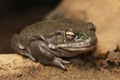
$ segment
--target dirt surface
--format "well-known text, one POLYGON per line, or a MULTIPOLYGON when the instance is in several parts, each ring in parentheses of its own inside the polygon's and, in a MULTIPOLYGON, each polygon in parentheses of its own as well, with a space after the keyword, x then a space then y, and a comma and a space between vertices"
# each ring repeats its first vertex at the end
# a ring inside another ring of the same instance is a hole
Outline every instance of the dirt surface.
POLYGON ((96 66, 93 62, 85 61, 80 58, 82 57, 77 57, 73 59, 72 58, 73 63, 69 65, 66 65, 66 66, 68 70, 66 71, 63 70, 52 66, 44 66, 39 63, 33 63, 30 59, 26 58, 24 58, 16 54, 11 54, 7 55, 1 55, 0 58, 0 80, 119 80, 120 76, 120 72, 119 74, 120 68, 118 67, 100 67, 96 66))
POLYGON ((75 0, 64 0, 63 3, 61 3, 52 14, 47 17, 50 18, 59 14, 63 14, 60 16, 66 16, 64 17, 70 18, 81 19, 85 21, 89 21, 93 22, 96 26, 97 27, 97 31, 96 33, 98 37, 99 41, 98 44, 98 48, 96 52, 92 55, 83 55, 72 58, 73 63, 66 66, 68 70, 66 71, 60 69, 52 66, 43 66, 42 64, 33 62, 29 59, 16 54, 1 54, 0 57, 0 80, 120 80, 120 34, 120 0, 99 0, 101 1, 95 0, 76 0, 76 3, 75 0))

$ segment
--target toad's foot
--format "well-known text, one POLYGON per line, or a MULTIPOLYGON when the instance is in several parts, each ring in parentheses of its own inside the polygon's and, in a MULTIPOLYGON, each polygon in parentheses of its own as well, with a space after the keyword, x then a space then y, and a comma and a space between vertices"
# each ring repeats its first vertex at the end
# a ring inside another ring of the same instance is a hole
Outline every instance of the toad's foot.
POLYGON ((71 62, 72 61, 67 61, 57 57, 55 57, 52 64, 55 66, 59 67, 65 70, 66 70, 66 67, 62 64, 70 64, 71 62))

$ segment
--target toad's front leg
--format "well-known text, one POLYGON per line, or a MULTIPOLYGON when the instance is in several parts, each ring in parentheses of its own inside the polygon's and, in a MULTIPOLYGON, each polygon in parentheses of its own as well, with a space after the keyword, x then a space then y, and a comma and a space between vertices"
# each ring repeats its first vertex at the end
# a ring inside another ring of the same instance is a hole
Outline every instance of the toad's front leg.
POLYGON ((45 65, 51 65, 59 67, 65 70, 67 68, 62 64, 67 64, 71 62, 63 60, 62 59, 54 55, 55 51, 54 50, 49 48, 48 44, 47 44, 43 41, 37 40, 32 42, 31 42, 29 46, 30 51, 32 56, 40 62, 45 65))

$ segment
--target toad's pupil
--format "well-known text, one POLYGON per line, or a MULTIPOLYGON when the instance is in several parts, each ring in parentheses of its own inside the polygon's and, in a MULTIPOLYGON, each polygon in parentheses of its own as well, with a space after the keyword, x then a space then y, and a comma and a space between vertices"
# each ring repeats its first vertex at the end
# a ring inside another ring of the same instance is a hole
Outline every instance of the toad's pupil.
POLYGON ((68 34, 67 33, 66 38, 70 40, 74 39, 75 35, 72 35, 68 34))
POLYGON ((75 33, 73 32, 66 32, 66 38, 70 40, 73 40, 75 36, 75 33))

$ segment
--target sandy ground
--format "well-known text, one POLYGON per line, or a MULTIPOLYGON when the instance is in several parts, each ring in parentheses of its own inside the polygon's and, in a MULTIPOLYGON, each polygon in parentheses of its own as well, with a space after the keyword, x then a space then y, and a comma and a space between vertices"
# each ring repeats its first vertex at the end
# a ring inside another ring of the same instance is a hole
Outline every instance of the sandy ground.
POLYGON ((43 66, 42 64, 33 62, 29 59, 16 54, 1 54, 0 57, 0 80, 120 80, 120 34, 120 1, 118 0, 99 0, 101 1, 95 0, 76 0, 76 3, 75 0, 64 0, 64 2, 59 5, 59 7, 48 17, 50 18, 56 15, 57 14, 61 14, 66 17, 69 18, 81 19, 85 21, 89 21, 93 22, 96 26, 97 27, 97 31, 96 33, 98 37, 99 41, 98 44, 98 48, 96 52, 92 55, 82 56, 78 56, 71 59, 73 62, 72 64, 66 65, 66 66, 68 70, 66 71, 60 69, 52 66, 43 66))
POLYGON ((97 66, 92 62, 80 60, 82 59, 79 57, 73 59, 74 63, 67 65, 66 66, 68 70, 66 71, 63 70, 52 66, 44 66, 39 63, 33 63, 30 59, 26 58, 24 58, 16 54, 11 54, 7 55, 1 55, 0 60, 0 80, 119 80, 120 76, 120 72, 119 74, 120 68, 118 67, 100 67, 97 66))

